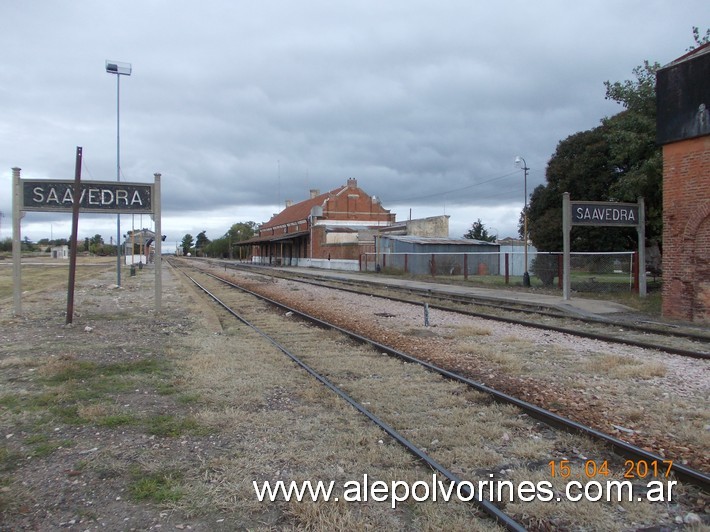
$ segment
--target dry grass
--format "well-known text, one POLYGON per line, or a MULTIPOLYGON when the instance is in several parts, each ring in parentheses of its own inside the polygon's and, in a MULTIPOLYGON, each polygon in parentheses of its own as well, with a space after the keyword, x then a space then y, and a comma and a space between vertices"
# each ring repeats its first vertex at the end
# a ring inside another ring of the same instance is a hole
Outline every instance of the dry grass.
MULTIPOLYGON (((32 296, 26 292, 44 292, 50 288, 68 285, 68 260, 54 260, 47 257, 23 258, 24 264, 21 269, 21 284, 23 292, 23 298, 32 296)), ((103 271, 106 271, 115 266, 115 257, 77 257, 77 281, 92 278, 103 271)), ((0 301, 6 298, 11 298, 13 293, 13 269, 10 261, 0 263, 0 301)))
POLYGON ((457 328, 455 332, 455 337, 466 338, 472 337, 474 338, 482 336, 488 336, 492 334, 492 332, 490 328, 483 326, 466 325, 468 326, 462 326, 457 328))
POLYGON ((667 368, 663 363, 643 361, 629 356, 619 355, 606 353, 606 354, 593 355, 586 363, 586 370, 593 373, 603 374, 609 377, 617 379, 642 379, 646 380, 656 377, 662 377, 666 375, 667 368))
MULTIPOLYGON (((426 509, 414 501, 403 502, 393 511, 386 502, 361 504, 297 502, 258 503, 251 481, 278 480, 333 480, 340 484, 367 475, 372 479, 386 480, 395 475, 398 479, 425 480, 431 473, 416 466, 413 458, 354 410, 292 364, 281 352, 264 344, 258 336, 242 327, 232 327, 225 334, 200 339, 200 352, 178 361, 191 388, 203 398, 203 406, 195 415, 199 422, 227 434, 240 435, 232 443, 230 454, 206 460, 201 470, 183 481, 181 487, 186 495, 177 507, 188 513, 203 513, 212 508, 239 512, 247 519, 257 519, 261 526, 282 526, 284 517, 297 529, 403 529, 413 527, 422 530, 476 528, 469 504, 436 504, 426 509)), ((362 368, 363 360, 343 364, 341 353, 345 344, 339 335, 327 335, 321 360, 340 367, 339 374, 345 377, 362 368)), ((413 381, 424 377, 412 366, 395 362, 413 381)), ((450 408, 446 397, 431 406, 442 409, 450 408)), ((374 352, 374 359, 388 358, 374 352)), ((489 529, 490 523, 477 528, 489 529)))

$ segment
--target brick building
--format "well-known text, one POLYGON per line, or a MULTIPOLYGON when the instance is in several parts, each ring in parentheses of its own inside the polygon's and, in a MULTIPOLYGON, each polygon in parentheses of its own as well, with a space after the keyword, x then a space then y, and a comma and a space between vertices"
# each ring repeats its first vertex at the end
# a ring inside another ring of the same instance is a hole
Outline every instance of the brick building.
POLYGON ((710 44, 705 44, 659 70, 657 74, 657 119, 658 141, 663 147, 663 312, 666 317, 706 323, 710 323, 710 44))
POLYGON ((361 254, 374 251, 374 237, 379 229, 392 225, 395 221, 395 214, 383 208, 378 199, 367 194, 359 187, 356 179, 348 179, 347 184, 323 194, 316 190, 311 190, 309 199, 298 203, 286 202, 286 208, 259 227, 258 236, 242 243, 251 246, 252 262, 273 265, 288 265, 323 266, 331 262, 348 262, 357 264, 361 254))

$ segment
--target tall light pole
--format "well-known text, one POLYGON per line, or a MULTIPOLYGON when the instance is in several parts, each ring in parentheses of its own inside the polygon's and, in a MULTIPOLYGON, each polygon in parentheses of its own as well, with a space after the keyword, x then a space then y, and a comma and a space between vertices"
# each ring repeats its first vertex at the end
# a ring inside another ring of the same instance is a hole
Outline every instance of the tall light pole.
POLYGON ((517 156, 515 160, 515 165, 519 168, 522 162, 522 168, 524 171, 524 246, 524 262, 523 287, 530 287, 530 278, 528 270, 528 218, 527 214, 528 206, 527 183, 527 177, 529 169, 524 158, 517 156))
MULTIPOLYGON (((120 182, 120 91, 120 77, 123 75, 130 76, 132 71, 132 67, 130 63, 126 63, 106 60, 106 71, 107 73, 116 75, 117 83, 117 130, 116 167, 117 181, 120 182)), ((120 218, 120 214, 117 214, 116 248, 117 252, 117 286, 121 287, 121 241, 120 218)))

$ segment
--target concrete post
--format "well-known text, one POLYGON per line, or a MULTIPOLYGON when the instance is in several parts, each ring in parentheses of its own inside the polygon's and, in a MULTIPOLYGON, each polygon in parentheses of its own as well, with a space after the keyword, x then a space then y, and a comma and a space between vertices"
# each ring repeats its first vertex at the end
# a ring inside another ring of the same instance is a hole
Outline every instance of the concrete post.
POLYGON ((154 184, 153 211, 155 226, 155 258, 154 262, 155 270, 155 310, 156 314, 161 312, 162 282, 162 235, 161 212, 161 173, 154 173, 154 184))
POLYGON ((566 191, 563 195, 563 210, 562 208, 563 226, 563 300, 570 300, 571 285, 570 270, 571 270, 570 255, 570 241, 571 219, 571 211, 570 194, 566 191))
POLYGON ((20 229, 21 213, 21 201, 20 168, 12 167, 13 185, 13 212, 12 217, 13 237, 12 246, 13 268, 13 288, 14 310, 14 315, 20 315, 22 311, 21 298, 21 233, 20 229))

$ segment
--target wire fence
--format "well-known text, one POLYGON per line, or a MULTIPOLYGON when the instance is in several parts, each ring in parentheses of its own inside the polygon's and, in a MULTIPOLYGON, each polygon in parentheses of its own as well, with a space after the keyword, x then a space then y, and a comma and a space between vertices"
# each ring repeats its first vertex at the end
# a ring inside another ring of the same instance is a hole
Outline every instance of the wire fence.
MULTIPOLYGON (((526 265, 524 252, 418 253, 365 253, 360 258, 360 271, 467 280, 489 286, 522 285, 524 272, 529 272, 531 286, 562 291, 563 254, 559 252, 537 252, 528 254, 526 265)), ((601 293, 622 292, 632 292, 638 289, 638 275, 637 252, 572 252, 570 258, 571 268, 570 272, 571 290, 578 292, 601 293)))

